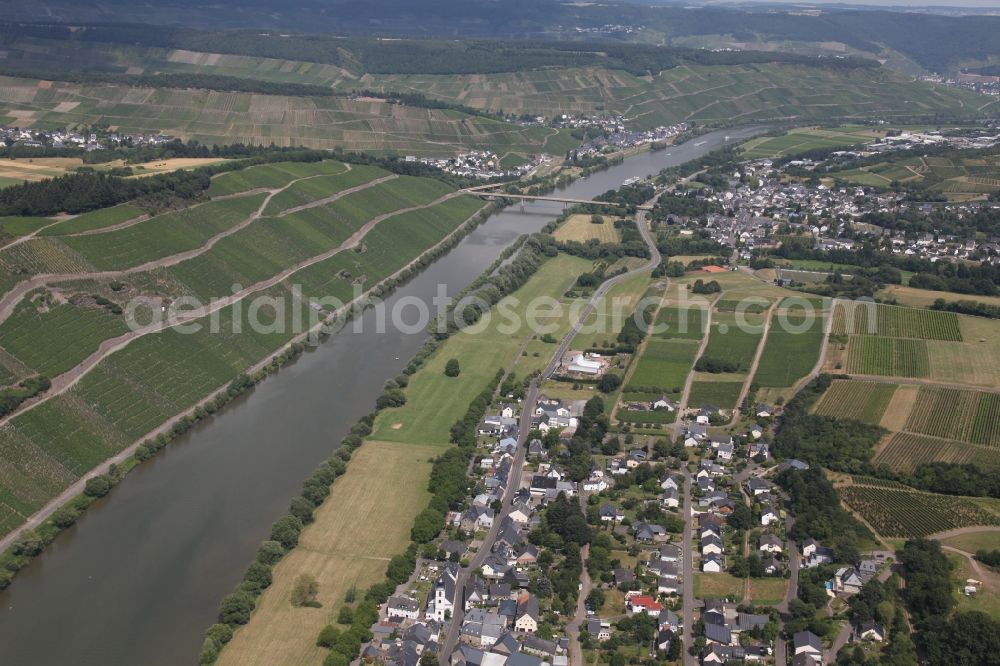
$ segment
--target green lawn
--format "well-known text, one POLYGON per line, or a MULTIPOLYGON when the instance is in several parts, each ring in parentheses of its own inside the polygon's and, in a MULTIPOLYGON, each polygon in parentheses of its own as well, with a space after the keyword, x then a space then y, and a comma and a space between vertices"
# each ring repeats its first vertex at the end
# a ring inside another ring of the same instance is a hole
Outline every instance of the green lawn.
POLYGON ((412 377, 406 390, 407 402, 404 406, 380 412, 371 439, 447 446, 449 442, 449 429, 465 408, 456 409, 456 400, 467 405, 486 385, 498 369, 506 367, 515 360, 518 349, 533 334, 523 325, 513 332, 500 329, 504 318, 494 316, 498 307, 506 307, 523 317, 525 305, 533 299, 543 296, 557 297, 566 291, 579 274, 592 266, 590 261, 560 254, 543 264, 522 288, 506 298, 492 310, 491 320, 481 333, 460 332, 450 337, 432 356, 418 373, 412 377), (457 378, 444 376, 444 366, 452 357, 459 360, 461 372, 457 378))

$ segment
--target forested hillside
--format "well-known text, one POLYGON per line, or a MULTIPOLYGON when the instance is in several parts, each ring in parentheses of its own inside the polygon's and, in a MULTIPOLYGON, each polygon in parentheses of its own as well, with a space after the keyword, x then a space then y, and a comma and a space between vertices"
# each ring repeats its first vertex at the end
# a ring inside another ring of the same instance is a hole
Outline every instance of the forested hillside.
MULTIPOLYGON (((816 14, 751 7, 731 8, 688 8, 677 6, 646 6, 636 3, 563 3, 552 0, 506 0, 500 3, 483 0, 433 0, 416 4, 407 0, 380 0, 368 3, 355 0, 295 0, 279 3, 274 0, 252 0, 240 4, 240 11, 234 12, 226 5, 208 5, 181 0, 160 0, 139 4, 118 0, 110 0, 97 7, 61 0, 42 2, 11 0, 5 9, 7 18, 37 21, 131 23, 193 27, 255 28, 265 26, 275 29, 322 33, 460 37, 535 37, 542 35, 569 38, 579 37, 578 29, 599 29, 609 23, 642 29, 609 34, 616 39, 670 43, 692 37, 725 36, 744 43, 785 42, 843 45, 847 48, 872 54, 891 52, 926 69, 938 71, 952 69, 963 63, 989 63, 1000 51, 995 35, 1000 31, 1000 16, 947 16, 924 13, 827 8, 816 14)), ((164 41, 176 38, 172 31, 166 31, 164 41)), ((184 47, 200 49, 196 43, 184 47)))

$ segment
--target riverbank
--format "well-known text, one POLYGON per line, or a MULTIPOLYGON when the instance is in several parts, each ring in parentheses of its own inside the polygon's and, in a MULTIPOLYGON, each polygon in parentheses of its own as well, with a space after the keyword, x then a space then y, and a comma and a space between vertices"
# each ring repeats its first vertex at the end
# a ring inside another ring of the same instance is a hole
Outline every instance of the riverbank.
POLYGON ((19 570, 25 566, 56 538, 62 530, 73 525, 78 517, 98 497, 86 493, 88 482, 97 477, 110 477, 111 486, 117 485, 126 474, 178 436, 184 434, 197 422, 215 414, 231 400, 258 383, 304 351, 303 343, 338 320, 350 321, 361 310, 371 306, 372 297, 384 298, 418 270, 452 247, 500 207, 496 204, 489 204, 482 207, 453 231, 398 270, 375 284, 366 291, 307 330, 301 333, 244 371, 249 381, 234 386, 235 380, 217 388, 191 407, 175 415, 87 473, 26 520, 24 524, 0 539, 0 589, 6 588, 19 570), (72 505, 78 508, 72 521, 52 519, 59 509, 72 505), (151 454, 137 457, 140 447, 146 447, 151 454), (117 469, 115 474, 105 474, 110 469, 117 469), (30 540, 31 548, 25 548, 24 543, 30 540))
MULTIPOLYGON (((112 501, 98 501, 56 543, 19 574, 16 584, 0 595, 0 642, 9 658, 43 666, 67 663, 172 665, 194 657, 202 644, 204 628, 213 622, 219 599, 233 589, 274 520, 288 511, 288 501, 360 415, 369 412, 386 379, 398 375, 423 343, 426 331, 413 334, 395 330, 372 336, 376 312, 371 310, 360 317, 361 332, 346 328, 234 401, 224 415, 204 419, 145 464, 137 466, 114 490, 112 501), (44 639, 44 626, 64 626, 64 640, 55 642, 44 639)), ((429 303, 442 283, 454 294, 462 290, 522 234, 536 231, 562 212, 559 204, 535 202, 501 211, 428 266, 387 300, 387 308, 414 297, 429 303)), ((700 145, 682 144, 660 152, 644 154, 575 182, 560 193, 571 198, 589 198, 619 186, 627 178, 657 173, 662 168, 697 158, 725 143, 721 132, 700 145)), ((531 341, 523 368, 539 362, 532 354, 546 343, 531 341)))

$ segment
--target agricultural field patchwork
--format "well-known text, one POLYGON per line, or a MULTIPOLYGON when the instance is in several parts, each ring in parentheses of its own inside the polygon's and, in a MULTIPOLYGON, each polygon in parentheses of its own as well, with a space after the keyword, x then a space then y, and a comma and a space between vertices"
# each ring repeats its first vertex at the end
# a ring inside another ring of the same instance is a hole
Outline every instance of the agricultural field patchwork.
MULTIPOLYGON (((257 314, 265 327, 260 333, 243 320, 241 334, 232 333, 237 310, 229 307, 219 311, 217 333, 211 333, 206 319, 200 332, 183 335, 172 329, 140 338, 101 361, 71 389, 14 417, 0 432, 0 530, 9 531, 82 474, 214 391, 284 344, 295 331, 287 307, 285 313, 265 305, 257 314), (271 323, 283 323, 272 332, 264 332, 271 323)), ((336 254, 328 265, 317 264, 302 272, 304 291, 317 287, 316 295, 343 294, 346 301, 352 296, 352 281, 361 279, 366 288, 397 270, 452 231, 482 207, 482 202, 472 197, 457 197, 432 207, 388 217, 365 238, 362 251, 336 254)), ((378 199, 396 203, 414 196, 430 200, 451 189, 437 181, 411 183, 404 177, 391 181, 398 190, 383 193, 378 199)), ((2 377, 24 376, 23 365, 7 352, 0 350, 2 377)), ((28 311, 6 323, 17 331, 36 324, 28 311)), ((344 215, 369 219, 361 210, 374 202, 367 200, 347 205, 344 215)), ((290 298, 289 285, 277 285, 261 295, 290 298)), ((82 346, 96 342, 89 334, 70 346, 77 357, 85 351, 82 346)), ((56 355, 41 362, 64 365, 72 360, 56 355)), ((577 275, 583 269, 575 265, 564 274, 577 275)), ((55 335, 58 329, 43 326, 44 335, 55 335)), ((454 417, 444 424, 445 437, 454 417)), ((237 316, 241 321, 248 316, 245 310, 237 316)), ((18 331, 17 340, 28 340, 18 331)))
MULTIPOLYGON (((212 202, 157 216, 131 226, 103 234, 64 237, 58 241, 85 259, 98 270, 121 270, 197 248, 214 236, 235 226, 249 217, 263 203, 265 194, 259 194, 217 202, 212 202)), ((23 244, 28 245, 34 243, 34 239, 23 244)))
POLYGON ((879 425, 883 416, 897 388, 894 384, 845 380, 835 380, 814 408, 814 413, 818 415, 857 420, 872 425, 879 425))
POLYGON ((335 160, 325 160, 318 162, 275 162, 222 173, 214 176, 207 192, 209 197, 216 198, 256 189, 275 189, 284 187, 297 179, 322 175, 335 175, 347 171, 347 165, 335 160))
POLYGON ((877 485, 846 485, 838 489, 843 501, 863 518, 882 536, 894 538, 917 538, 943 531, 962 527, 982 525, 1000 525, 1000 516, 995 505, 968 498, 927 493, 910 490, 906 486, 892 487, 877 485))
POLYGON ((145 214, 143 210, 131 204, 123 204, 111 207, 88 212, 50 226, 39 232, 39 236, 59 236, 92 231, 109 227, 137 218, 145 214))
MULTIPOLYGON (((414 92, 483 109, 535 113, 551 116, 563 113, 623 113, 632 125, 643 129, 692 119, 704 124, 792 117, 810 123, 833 117, 869 118, 873 115, 893 117, 900 99, 915 100, 917 108, 953 107, 961 96, 966 104, 975 98, 925 86, 916 86, 901 76, 882 70, 863 74, 770 64, 722 67, 685 65, 662 71, 648 80, 621 71, 589 67, 460 76, 440 75, 367 75, 361 79, 369 89, 414 92)), ((344 80, 343 85, 358 85, 344 80)))
MULTIPOLYGON (((43 88, 34 79, 0 77, 0 84, 8 93, 0 104, 0 117, 20 117, 20 125, 49 128, 106 123, 125 133, 154 134, 159 132, 209 145, 239 143, 349 150, 373 153, 437 156, 488 148, 502 154, 512 152, 524 155, 541 153, 562 154, 580 144, 567 130, 538 126, 524 126, 489 117, 447 109, 433 109, 337 96, 302 97, 190 89, 158 89, 109 84, 86 85, 57 81, 43 88)), ((360 84, 353 79, 351 89, 360 84)))
POLYGON ((736 369, 731 372, 747 372, 750 368, 763 335, 763 317, 759 315, 744 315, 742 325, 738 324, 736 316, 728 312, 714 314, 708 343, 703 356, 706 360, 735 365, 736 369))
POLYGON ((889 156, 885 161, 872 165, 850 170, 837 172, 837 177, 862 184, 886 187, 895 184, 900 184, 946 195, 949 199, 964 200, 979 198, 1000 190, 1000 154, 977 155, 964 151, 955 150, 943 155, 925 156, 889 156))
MULTIPOLYGON (((499 369, 519 360, 518 351, 534 334, 524 325, 513 335, 499 329, 502 318, 493 316, 484 330, 460 332, 448 338, 428 360, 420 372, 413 376, 407 388, 407 403, 400 407, 383 410, 376 419, 372 438, 376 440, 447 446, 449 441, 449 429, 468 404, 457 404, 454 396, 462 396, 470 402, 486 385, 499 369), (462 372, 456 377, 447 377, 444 373, 446 362, 453 357, 459 361, 462 372)), ((532 299, 543 295, 555 297, 565 292, 579 274, 591 266, 591 261, 565 255, 560 255, 545 262, 523 286, 501 302, 522 316, 532 299)), ((519 377, 527 374, 518 370, 519 377)))

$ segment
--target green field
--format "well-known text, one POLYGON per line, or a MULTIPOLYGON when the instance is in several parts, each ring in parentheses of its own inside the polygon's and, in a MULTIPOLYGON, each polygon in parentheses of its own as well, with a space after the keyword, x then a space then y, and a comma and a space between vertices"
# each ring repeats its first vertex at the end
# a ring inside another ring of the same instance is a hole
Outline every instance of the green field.
POLYGON ((47 225, 54 224, 53 220, 49 218, 39 217, 27 217, 10 216, 6 217, 0 217, 0 246, 12 239, 24 236, 36 231, 47 225))
MULTIPOLYGON (((406 550, 413 521, 431 498, 426 485, 431 469, 430 460, 441 450, 435 447, 409 444, 367 441, 354 454, 345 474, 336 480, 326 501, 316 510, 313 523, 303 530, 298 545, 273 569, 273 583, 262 595, 248 625, 239 629, 216 663, 222 666, 271 666, 275 664, 318 665, 328 651, 315 645, 315 638, 324 626, 335 621, 349 588, 365 589, 385 578, 386 560, 406 550), (295 579, 304 572, 314 575, 319 585, 318 599, 322 608, 294 607, 288 602, 295 579)), ((462 416, 456 408, 455 417, 462 416)))
POLYGON ((41 231, 39 235, 46 236, 57 236, 85 232, 112 226, 142 216, 145 212, 138 207, 128 204, 120 205, 85 213, 51 226, 41 231))
POLYGON ((743 382, 733 382, 721 381, 717 382, 705 381, 693 381, 688 403, 689 407, 697 408, 712 405, 725 409, 731 409, 735 407, 743 386, 743 382))
POLYGON ((905 427, 907 431, 993 447, 1000 447, 1000 394, 994 393, 926 386, 921 386, 905 427))
POLYGON ((691 368, 698 346, 694 341, 672 340, 660 340, 655 338, 647 340, 645 348, 629 381, 629 390, 656 389, 671 393, 679 393, 691 368))
POLYGON ((667 410, 632 410, 620 409, 615 413, 615 417, 619 422, 641 424, 667 424, 674 423, 676 419, 676 412, 672 412, 667 410))
MULTIPOLYGON (((501 330, 502 318, 493 316, 484 331, 476 333, 465 331, 451 336, 427 362, 423 370, 412 378, 406 392, 409 399, 403 407, 383 410, 376 421, 372 438, 378 440, 447 446, 449 442, 449 429, 468 404, 488 382, 498 369, 506 367, 516 361, 518 349, 534 334, 524 324, 512 333, 501 330), (458 377, 445 377, 444 366, 451 357, 459 360, 461 372, 458 377), (456 403, 456 396, 464 397, 456 403)), ((561 255, 544 263, 525 285, 505 299, 505 305, 522 314, 531 300, 543 295, 556 296, 565 292, 581 272, 588 269, 592 263, 583 259, 561 255)))
POLYGON ((930 365, 926 341, 918 339, 896 338, 877 336, 851 336, 849 347, 847 369, 848 373, 905 377, 927 377, 930 373, 930 365))
POLYGON ((708 309, 698 306, 685 307, 673 306, 664 306, 660 310, 655 321, 654 334, 658 337, 668 339, 701 340, 704 335, 706 322, 708 318, 708 309))
POLYGON ((837 336, 850 335, 875 335, 899 338, 912 338, 928 340, 963 341, 959 318, 955 313, 860 302, 840 302, 836 305, 831 331, 831 335, 837 336))
POLYGON ((842 380, 835 380, 814 408, 814 413, 825 416, 858 420, 873 425, 878 425, 896 390, 896 385, 873 382, 842 380))
POLYGON ((219 202, 212 202, 155 217, 123 229, 97 235, 67 237, 61 240, 75 252, 81 255, 98 270, 121 270, 199 247, 212 237, 231 228, 243 221, 259 207, 265 199, 263 193, 219 202))
MULTIPOLYGON (((250 285, 273 276, 287 268, 336 248, 372 218, 415 206, 427 205, 453 190, 439 181, 403 177, 372 186, 322 206, 303 210, 283 217, 263 217, 217 243, 212 248, 198 256, 169 268, 167 272, 199 297, 206 298, 229 293, 232 284, 250 285)), ((379 170, 365 176, 373 179, 379 170)))
POLYGON ((713 360, 736 364, 739 368, 734 372, 747 372, 751 366, 763 334, 763 316, 748 313, 743 317, 744 325, 737 325, 736 316, 728 312, 714 314, 708 343, 702 357, 713 360))
POLYGON ((157 216, 125 228, 95 235, 33 238, 0 252, 0 267, 10 273, 30 275, 40 273, 72 273, 99 270, 120 270, 197 248, 211 237, 232 227, 244 220, 260 206, 264 199, 263 193, 229 200, 208 203, 157 216))
POLYGON ((809 316, 801 314, 784 314, 779 310, 774 316, 753 382, 762 387, 773 388, 784 388, 793 386, 797 381, 812 371, 818 360, 824 336, 824 320, 822 316, 809 316))
POLYGON ((817 149, 827 149, 841 147, 846 148, 866 143, 880 137, 882 133, 860 126, 846 126, 829 128, 796 128, 776 137, 762 137, 750 140, 742 146, 744 152, 742 157, 746 159, 773 158, 789 156, 817 149))

